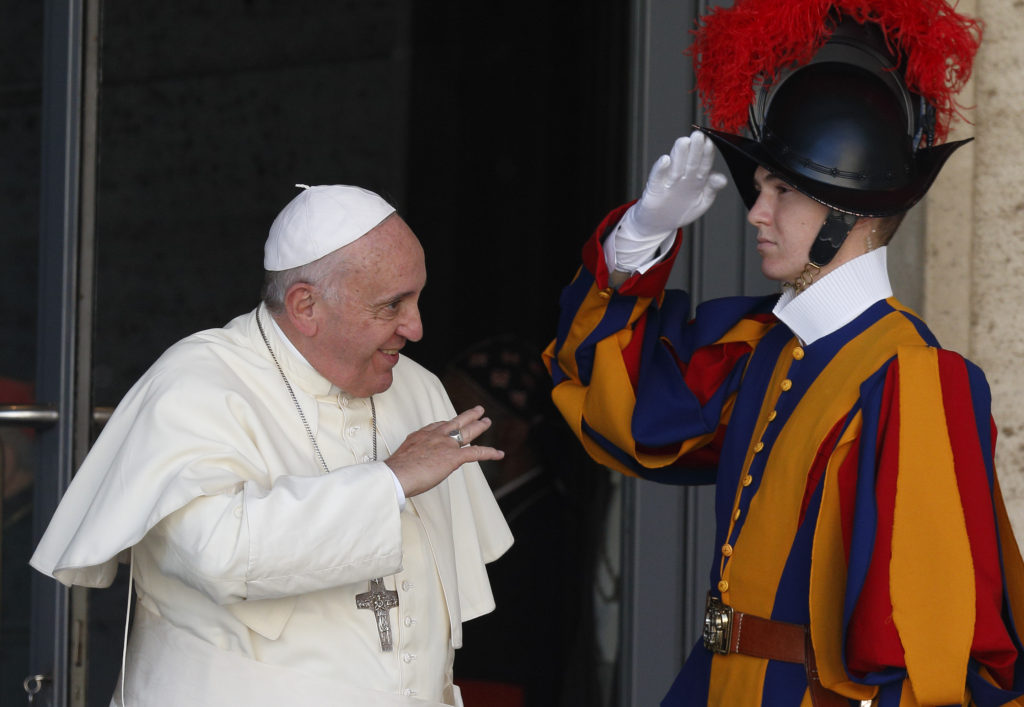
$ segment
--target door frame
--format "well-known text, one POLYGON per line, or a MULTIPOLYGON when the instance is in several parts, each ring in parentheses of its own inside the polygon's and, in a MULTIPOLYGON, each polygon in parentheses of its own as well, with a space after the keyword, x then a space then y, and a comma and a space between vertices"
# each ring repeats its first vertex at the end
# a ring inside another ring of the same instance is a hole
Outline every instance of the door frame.
MULTIPOLYGON (((667 692, 694 643, 700 638, 715 544, 714 486, 671 486, 630 478, 623 483, 621 643, 619 706, 658 704, 667 692)), ((654 159, 668 152, 676 138, 690 134, 692 125, 703 120, 693 89, 694 77, 690 58, 684 55, 695 20, 725 0, 632 0, 628 184, 630 197, 639 197, 654 159)), ((689 290, 692 306, 715 296, 765 294, 778 287, 762 276, 744 205, 734 187, 720 191, 712 210, 685 231, 683 244, 667 286, 689 290)), ((717 155, 715 169, 729 174, 721 157, 717 155)))
MULTIPOLYGON (((92 419, 90 388, 93 238, 95 194, 98 36, 99 0, 45 0, 43 30, 42 97, 40 120, 41 145, 37 352, 35 389, 37 405, 53 410, 56 419, 38 427, 36 438, 36 468, 33 498, 33 540, 38 543, 89 444, 92 419)), ((29 657, 30 675, 46 676, 34 703, 61 707, 85 704, 85 591, 72 591, 39 573, 33 573, 29 657)))

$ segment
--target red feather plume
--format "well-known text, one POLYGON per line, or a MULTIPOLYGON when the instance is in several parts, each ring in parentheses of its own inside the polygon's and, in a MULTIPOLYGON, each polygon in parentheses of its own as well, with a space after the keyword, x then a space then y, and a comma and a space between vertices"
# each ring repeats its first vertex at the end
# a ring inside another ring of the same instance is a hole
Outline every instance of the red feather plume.
POLYGON ((906 58, 905 80, 910 90, 924 97, 936 110, 936 139, 940 142, 947 137, 951 120, 961 112, 954 98, 970 77, 973 58, 980 44, 983 27, 981 21, 959 14, 943 0, 736 0, 732 8, 717 7, 698 21, 694 42, 687 52, 693 58, 699 96, 713 127, 736 133, 746 124, 758 82, 771 82, 780 68, 807 63, 831 35, 830 17, 849 16, 861 23, 870 22, 880 25, 891 47, 906 58))

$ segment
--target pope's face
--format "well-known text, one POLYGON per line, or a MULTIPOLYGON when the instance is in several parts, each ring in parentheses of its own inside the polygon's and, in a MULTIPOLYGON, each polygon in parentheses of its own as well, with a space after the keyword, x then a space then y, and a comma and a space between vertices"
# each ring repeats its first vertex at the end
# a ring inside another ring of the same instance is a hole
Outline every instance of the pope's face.
POLYGON ((828 213, 828 208, 796 190, 762 167, 758 167, 754 176, 755 187, 758 192, 758 198, 748 214, 748 221, 757 228, 757 249, 762 259, 761 270, 766 277, 780 282, 792 282, 802 273, 808 263, 810 249, 828 213))
POLYGON ((344 248, 343 264, 319 291, 317 318, 318 327, 307 359, 325 377, 350 395, 364 397, 385 391, 392 383, 392 371, 406 342, 420 340, 423 332, 418 306, 419 297, 426 281, 424 252, 415 235, 398 215, 392 215, 372 231, 344 248))

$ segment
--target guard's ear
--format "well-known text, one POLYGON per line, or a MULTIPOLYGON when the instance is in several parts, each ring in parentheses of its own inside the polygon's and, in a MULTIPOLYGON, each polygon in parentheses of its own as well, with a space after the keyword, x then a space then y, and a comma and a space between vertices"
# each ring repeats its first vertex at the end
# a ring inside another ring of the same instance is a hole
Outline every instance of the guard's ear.
POLYGON ((317 321, 315 316, 316 290, 313 285, 303 282, 298 282, 289 287, 284 298, 284 309, 289 321, 302 335, 310 337, 316 334, 318 327, 317 321))

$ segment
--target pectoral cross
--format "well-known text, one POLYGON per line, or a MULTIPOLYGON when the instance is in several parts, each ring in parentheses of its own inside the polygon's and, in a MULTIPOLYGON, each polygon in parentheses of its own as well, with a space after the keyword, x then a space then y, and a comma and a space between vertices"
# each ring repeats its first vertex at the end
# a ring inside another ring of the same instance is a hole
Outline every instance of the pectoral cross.
POLYGON ((382 578, 376 578, 369 581, 369 588, 367 592, 355 595, 357 609, 368 609, 374 611, 382 652, 391 652, 393 647, 389 610, 399 605, 398 593, 385 587, 382 578))

